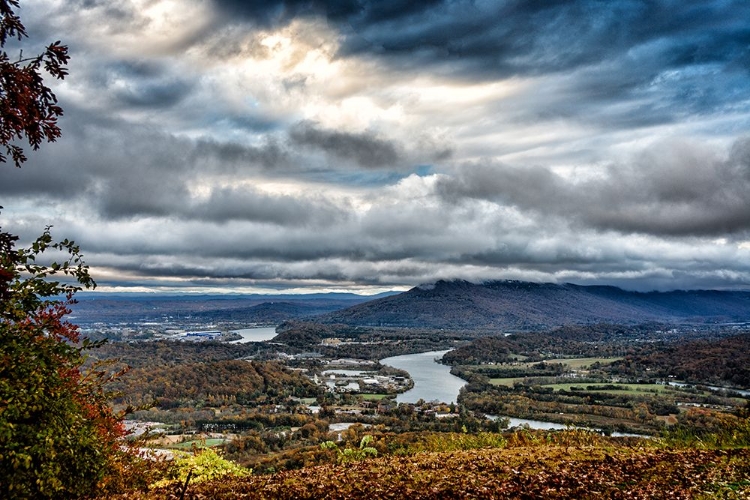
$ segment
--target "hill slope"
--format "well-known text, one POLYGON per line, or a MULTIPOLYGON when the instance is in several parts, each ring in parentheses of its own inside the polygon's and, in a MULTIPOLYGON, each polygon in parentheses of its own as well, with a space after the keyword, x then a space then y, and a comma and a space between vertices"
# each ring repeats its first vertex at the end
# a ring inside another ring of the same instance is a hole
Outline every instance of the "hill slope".
MULTIPOLYGON (((226 477, 191 485, 188 489, 188 498, 245 499, 323 499, 398 498, 432 499, 473 498, 517 499, 524 498, 592 499, 597 498, 743 498, 750 490, 747 480, 750 454, 747 449, 723 451, 683 449, 675 450, 631 449, 610 446, 604 447, 533 446, 508 449, 490 449, 436 453, 422 453, 407 457, 388 457, 341 465, 318 466, 270 475, 236 478, 226 477)), ((149 492, 133 492, 119 498, 148 500, 179 497, 182 484, 149 492)))
POLYGON ((669 322, 750 321, 750 292, 706 291, 685 291, 640 293, 625 291, 615 287, 544 284, 513 281, 503 281, 475 284, 464 281, 439 281, 434 285, 417 287, 401 294, 378 299, 321 316, 316 320, 326 323, 339 323, 364 326, 428 327, 433 328, 496 328, 508 330, 529 330, 571 324, 587 324, 603 322, 622 323, 641 323, 649 321, 669 322))

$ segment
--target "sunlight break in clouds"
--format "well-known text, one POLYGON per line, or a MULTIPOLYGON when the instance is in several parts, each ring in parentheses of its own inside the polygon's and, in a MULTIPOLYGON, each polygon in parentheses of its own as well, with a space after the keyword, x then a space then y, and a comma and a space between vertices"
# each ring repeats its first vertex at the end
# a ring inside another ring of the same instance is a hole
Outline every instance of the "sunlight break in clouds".
POLYGON ((54 87, 65 111, 62 139, 35 152, 24 169, 0 168, 0 226, 29 240, 50 223, 56 235, 77 240, 102 288, 114 290, 367 290, 402 289, 443 278, 499 279, 608 284, 639 290, 687 288, 747 288, 750 284, 750 197, 750 67, 747 63, 750 5, 743 1, 687 3, 573 0, 568 2, 242 2, 233 0, 60 2, 56 0, 27 0, 20 11, 36 47, 58 39, 71 46, 70 77, 54 87))

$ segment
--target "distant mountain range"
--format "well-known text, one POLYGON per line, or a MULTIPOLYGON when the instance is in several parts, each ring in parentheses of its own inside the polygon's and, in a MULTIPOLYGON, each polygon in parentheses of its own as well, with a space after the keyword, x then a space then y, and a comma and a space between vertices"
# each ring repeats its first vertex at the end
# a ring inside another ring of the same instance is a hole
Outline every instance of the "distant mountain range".
POLYGON ((338 310, 376 298, 387 296, 398 292, 388 292, 374 296, 368 296, 346 293, 329 293, 273 295, 249 294, 245 295, 229 294, 213 294, 207 295, 187 294, 81 292, 75 296, 79 302, 72 307, 72 322, 84 325, 99 323, 187 322, 191 321, 215 323, 225 321, 244 323, 278 324, 286 320, 314 316, 338 310))
POLYGON ((337 323, 358 326, 374 326, 458 329, 499 329, 505 331, 535 330, 564 325, 601 323, 634 324, 647 322, 680 323, 696 323, 750 321, 750 291, 712 291, 632 292, 609 286, 590 286, 546 284, 515 281, 496 281, 479 284, 462 281, 439 281, 432 285, 423 285, 402 293, 393 292, 372 297, 352 294, 268 295, 188 295, 80 293, 71 320, 79 324, 106 323, 181 322, 282 324, 285 320, 304 319, 325 324, 337 323))
POLYGON ((439 281, 433 285, 417 287, 403 293, 370 301, 317 317, 317 322, 370 326, 446 328, 490 328, 510 331, 546 328, 568 324, 588 324, 604 322, 626 324, 649 322, 690 323, 750 321, 750 291, 712 291, 632 292, 609 286, 582 286, 571 284, 544 284, 514 281, 496 281, 479 284, 462 281, 439 281))

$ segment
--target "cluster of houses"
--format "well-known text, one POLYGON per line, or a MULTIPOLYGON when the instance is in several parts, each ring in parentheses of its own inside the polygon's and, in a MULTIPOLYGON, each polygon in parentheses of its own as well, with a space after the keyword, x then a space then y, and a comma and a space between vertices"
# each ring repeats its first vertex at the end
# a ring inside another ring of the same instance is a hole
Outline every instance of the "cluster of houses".
POLYGON ((316 374, 311 377, 316 384, 326 386, 329 392, 338 393, 357 393, 392 394, 402 392, 410 387, 411 383, 410 379, 404 376, 384 375, 378 375, 377 372, 358 369, 350 364, 345 368, 333 368, 324 370, 320 376, 316 374))

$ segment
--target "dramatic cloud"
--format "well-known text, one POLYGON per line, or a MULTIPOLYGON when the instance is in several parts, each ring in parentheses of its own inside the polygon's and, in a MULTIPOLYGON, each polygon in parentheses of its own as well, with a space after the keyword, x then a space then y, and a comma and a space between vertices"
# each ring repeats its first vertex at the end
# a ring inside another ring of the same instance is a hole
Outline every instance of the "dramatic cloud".
POLYGON ((317 128, 312 124, 303 122, 291 129, 290 136, 294 143, 323 151, 341 160, 352 160, 364 167, 395 166, 399 160, 399 155, 394 145, 387 141, 366 133, 354 134, 332 130, 322 130, 317 128))
POLYGON ((344 289, 372 292, 447 278, 502 279, 613 284, 639 290, 707 287, 750 288, 750 65, 750 4, 743 1, 572 0, 552 2, 297 0, 260 2, 187 0, 24 1, 20 14, 33 38, 7 48, 30 53, 59 38, 71 47, 70 77, 54 87, 65 113, 62 139, 33 153, 24 169, 0 168, 0 225, 28 241, 51 223, 55 234, 78 241, 102 288, 263 290, 344 289))
POLYGON ((531 167, 525 168, 486 164, 465 165, 455 177, 445 177, 438 182, 437 190, 446 201, 457 204, 463 199, 483 199, 510 206, 548 218, 560 218, 600 230, 610 230, 625 233, 645 233, 657 236, 750 236, 750 200, 745 194, 750 188, 750 138, 734 143, 727 158, 719 158, 702 149, 681 141, 655 145, 645 150, 629 164, 603 166, 598 177, 583 180, 563 176, 546 167, 531 167))

